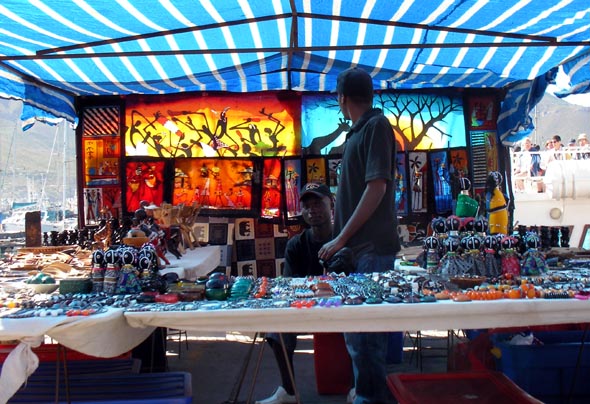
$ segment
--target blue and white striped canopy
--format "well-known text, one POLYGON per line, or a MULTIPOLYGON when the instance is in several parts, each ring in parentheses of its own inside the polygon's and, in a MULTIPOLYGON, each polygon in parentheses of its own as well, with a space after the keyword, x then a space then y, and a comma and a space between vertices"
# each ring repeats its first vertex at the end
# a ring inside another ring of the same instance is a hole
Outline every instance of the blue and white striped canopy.
MULTIPOLYGON (((60 99, 50 107, 69 115, 73 97, 128 94, 157 94, 199 91, 249 92, 274 90, 329 91, 334 88, 337 74, 349 66, 360 65, 373 75, 376 89, 401 89, 452 87, 465 88, 504 88, 522 80, 531 80, 566 62, 586 60, 590 47, 590 0, 358 0, 109 0, 3 0, 0 4, 0 96, 31 98, 26 86, 43 87, 45 92, 60 93, 72 99, 60 99)), ((571 75, 582 82, 590 76, 590 64, 586 62, 571 75)))

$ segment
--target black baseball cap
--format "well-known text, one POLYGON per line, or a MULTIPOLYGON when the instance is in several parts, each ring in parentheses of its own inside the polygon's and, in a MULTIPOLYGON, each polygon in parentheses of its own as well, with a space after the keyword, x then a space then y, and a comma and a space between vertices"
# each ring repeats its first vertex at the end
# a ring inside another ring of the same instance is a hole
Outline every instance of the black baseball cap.
POLYGON ((371 100, 373 96, 373 84, 371 76, 364 70, 358 67, 354 67, 343 71, 338 75, 337 82, 336 93, 348 96, 363 97, 371 100))
POLYGON ((332 194, 330 190, 326 185, 317 183, 307 183, 301 190, 300 200, 303 200, 306 196, 313 195, 317 197, 321 198, 326 196, 332 198, 332 194))

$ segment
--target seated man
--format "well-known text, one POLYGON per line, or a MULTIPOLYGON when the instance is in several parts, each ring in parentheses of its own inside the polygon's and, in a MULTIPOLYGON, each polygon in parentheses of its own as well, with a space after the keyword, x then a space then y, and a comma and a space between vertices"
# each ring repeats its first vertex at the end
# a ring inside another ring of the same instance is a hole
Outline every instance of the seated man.
MULTIPOLYGON (((309 183, 303 187, 300 198, 303 218, 309 228, 300 234, 293 237, 288 241, 285 252, 285 260, 284 277, 302 277, 323 275, 324 270, 318 258, 318 252, 322 245, 331 239, 332 233, 331 211, 333 206, 332 195, 328 187, 324 185, 309 183)), ((273 395, 263 400, 256 401, 256 404, 283 404, 296 402, 295 391, 289 373, 288 365, 280 341, 279 334, 269 333, 266 338, 275 356, 280 372, 282 385, 277 388, 273 395)), ((293 357, 297 341, 297 334, 291 333, 283 333, 282 336, 291 369, 293 369, 293 357)))

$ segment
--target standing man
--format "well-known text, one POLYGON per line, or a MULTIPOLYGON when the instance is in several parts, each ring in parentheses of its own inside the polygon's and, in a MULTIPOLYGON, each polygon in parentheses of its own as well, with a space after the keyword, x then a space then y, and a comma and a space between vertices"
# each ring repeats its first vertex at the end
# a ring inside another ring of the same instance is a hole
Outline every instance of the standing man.
MULTIPOLYGON (((350 68, 340 73, 337 80, 338 102, 344 118, 352 120, 352 127, 348 133, 343 156, 335 209, 334 238, 319 250, 319 258, 326 261, 339 250, 346 246, 355 250, 357 260, 356 271, 360 273, 382 272, 393 269, 395 257, 400 249, 397 228, 394 193, 395 141, 391 125, 380 109, 373 108, 373 88, 371 76, 361 68, 350 68)), ((356 397, 351 397, 354 404, 377 404, 388 403, 393 400, 386 384, 386 359, 388 339, 388 333, 344 333, 346 344, 352 360, 355 381, 356 397)))
MULTIPOLYGON (((285 265, 283 277, 302 277, 323 275, 324 271, 318 257, 318 250, 332 238, 332 229, 331 214, 333 206, 332 195, 329 188, 324 184, 308 183, 302 188, 300 197, 302 218, 309 227, 301 233, 291 238, 287 243, 285 251, 285 265)), ((288 366, 293 370, 293 357, 297 342, 297 333, 283 333, 282 337, 289 363, 287 363, 280 340, 279 333, 267 333, 266 338, 273 351, 280 372, 282 385, 277 388, 272 396, 256 402, 256 404, 281 404, 296 403, 295 391, 288 366)))

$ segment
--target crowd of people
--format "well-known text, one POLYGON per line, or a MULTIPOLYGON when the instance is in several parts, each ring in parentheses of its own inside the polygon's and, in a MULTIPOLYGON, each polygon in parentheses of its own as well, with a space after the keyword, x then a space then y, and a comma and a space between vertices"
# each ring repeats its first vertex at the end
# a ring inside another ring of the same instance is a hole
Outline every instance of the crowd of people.
MULTIPOLYGON (((536 178, 544 176, 548 165, 555 160, 583 160, 590 159, 590 146, 588 142, 588 136, 584 133, 580 133, 577 138, 571 138, 567 145, 563 145, 560 135, 555 135, 544 143, 544 150, 541 150, 540 145, 534 144, 530 138, 526 137, 513 149, 513 176, 515 183, 515 190, 518 192, 523 192, 525 188, 525 179, 530 178, 536 178)), ((538 191, 542 193, 542 182, 538 180, 539 186, 538 191)))

